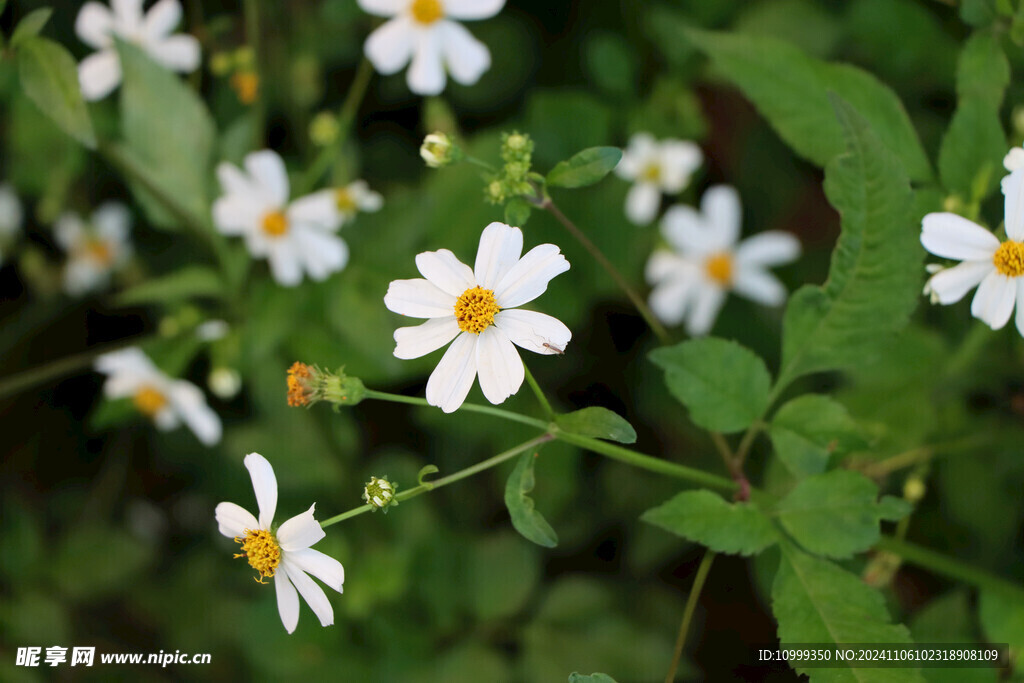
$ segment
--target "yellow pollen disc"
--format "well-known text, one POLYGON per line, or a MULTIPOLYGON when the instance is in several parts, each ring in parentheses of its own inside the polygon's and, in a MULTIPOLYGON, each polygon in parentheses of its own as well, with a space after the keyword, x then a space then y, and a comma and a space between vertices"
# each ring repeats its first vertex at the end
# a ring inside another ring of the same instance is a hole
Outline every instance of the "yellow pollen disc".
POLYGON ((1009 277, 1019 277, 1024 275, 1024 243, 1013 241, 1007 241, 1002 243, 993 256, 993 262, 995 266, 1000 273, 1009 277))
POLYGON ((705 262, 706 273, 713 280, 724 286, 730 285, 732 281, 733 269, 733 265, 732 256, 728 253, 723 252, 712 256, 705 262))
POLYGON ((288 220, 284 213, 276 211, 265 215, 262 222, 262 229, 268 235, 274 237, 280 237, 287 233, 288 229, 288 220))
POLYGON ((114 254, 110 246, 105 242, 101 240, 91 240, 85 245, 84 250, 88 257, 102 265, 110 265, 113 261, 114 254))
POLYGON ((642 174, 642 179, 649 182, 659 182, 661 178, 661 167, 657 164, 651 164, 645 168, 642 174))
POLYGON ((343 214, 353 214, 358 210, 358 206, 352 195, 347 188, 338 188, 335 193, 335 200, 338 211, 343 214))
POLYGON ((241 544, 242 553, 234 554, 234 558, 247 557, 249 563, 259 574, 258 582, 263 584, 263 579, 273 577, 281 560, 281 550, 273 534, 266 530, 255 530, 245 529, 245 537, 235 537, 235 541, 241 544))
POLYGON ((495 314, 501 310, 496 303, 493 291, 478 286, 467 290, 459 297, 454 307, 455 315, 459 328, 463 331, 479 334, 492 324, 495 314))
POLYGON ((140 412, 149 417, 153 417, 163 409, 167 404, 167 399, 161 392, 150 386, 144 386, 134 395, 133 400, 134 405, 140 412))
POLYGON ((251 104, 256 101, 259 90, 259 79, 257 75, 250 71, 240 71, 231 76, 230 84, 235 91, 240 102, 247 105, 251 104))
POLYGON ((440 0, 413 0, 411 7, 411 12, 415 20, 419 23, 425 25, 432 24, 444 16, 443 8, 440 0))

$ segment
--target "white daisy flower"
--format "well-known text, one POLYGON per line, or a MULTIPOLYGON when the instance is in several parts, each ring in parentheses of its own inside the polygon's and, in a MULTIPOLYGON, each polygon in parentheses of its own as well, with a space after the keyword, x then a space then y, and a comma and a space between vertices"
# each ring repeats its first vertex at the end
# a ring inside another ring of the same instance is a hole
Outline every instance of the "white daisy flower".
POLYGON ((278 497, 276 478, 271 464, 257 452, 245 456, 244 463, 250 474, 259 510, 259 519, 237 504, 224 501, 216 506, 215 515, 220 533, 240 543, 242 552, 234 557, 246 557, 251 567, 258 572, 258 582, 263 583, 263 578, 274 578, 279 614, 288 633, 293 633, 298 623, 299 613, 298 593, 302 596, 325 627, 334 624, 333 609, 325 593, 308 575, 314 576, 339 593, 343 591, 344 569, 340 562, 310 547, 325 537, 325 533, 314 517, 315 504, 305 512, 288 520, 275 529, 272 525, 278 497))
POLYGON ((974 286, 978 287, 971 306, 971 314, 996 330, 1006 325, 1016 305, 1017 311, 1015 322, 1018 331, 1024 336, 1024 228, 1024 167, 1014 171, 1002 181, 1002 190, 1005 196, 1005 228, 1008 239, 1004 243, 988 230, 967 219, 952 213, 932 213, 925 216, 922 222, 921 244, 932 254, 962 262, 954 266, 940 270, 927 281, 926 292, 938 303, 946 305, 960 301, 974 286))
POLYGON ((357 180, 345 186, 333 189, 322 190, 309 196, 310 201, 314 199, 323 206, 325 213, 333 210, 334 222, 338 228, 353 220, 359 212, 377 212, 383 207, 383 199, 380 194, 370 189, 368 183, 363 180, 357 180))
POLYGON ((446 69, 459 84, 472 85, 491 67, 490 51, 456 20, 479 20, 493 17, 502 9, 506 0, 358 0, 360 7, 368 13, 390 19, 369 36, 365 44, 365 54, 378 72, 387 75, 396 73, 412 61, 406 76, 410 91, 420 95, 436 95, 442 92, 446 84, 446 69))
POLYGON ((632 136, 615 171, 620 178, 635 182, 626 197, 625 211, 629 221, 639 225, 646 225, 655 220, 663 193, 669 195, 679 194, 689 183, 692 175, 703 163, 703 154, 700 148, 692 142, 673 139, 658 141, 648 133, 638 133, 632 136))
POLYGON ((340 227, 338 210, 334 193, 319 192, 289 203, 289 183, 284 163, 279 155, 269 149, 249 154, 244 161, 244 171, 229 163, 220 163, 217 172, 224 194, 213 204, 213 220, 223 234, 244 236, 249 251, 255 257, 268 259, 271 271, 276 281, 283 286, 294 286, 301 282, 304 270, 312 280, 321 281, 346 267, 349 255, 347 244, 333 233, 340 227))
POLYGON ((1013 147, 1004 158, 1003 164, 1006 170, 1011 173, 1014 171, 1024 167, 1024 147, 1013 147))
POLYGON ((800 244, 793 235, 779 231, 767 231, 740 242, 741 222, 741 204, 735 188, 723 185, 709 188, 702 198, 700 213, 688 206, 674 206, 667 211, 661 222, 661 232, 673 251, 655 251, 646 267, 647 281, 654 286, 648 303, 657 317, 667 325, 677 325, 685 319, 688 333, 696 337, 709 332, 728 293, 732 291, 761 304, 775 306, 782 304, 787 294, 785 288, 766 268, 793 262, 800 254, 800 244))
MULTIPOLYGON (((21 229, 23 221, 23 210, 20 200, 9 183, 2 183, 0 187, 0 246, 6 246, 21 229)), ((0 251, 0 265, 3 261, 3 255, 0 251)))
POLYGON ((204 445, 211 446, 219 442, 222 432, 221 421, 215 412, 208 406, 201 390, 188 381, 172 379, 156 367, 146 354, 138 348, 132 347, 102 355, 96 359, 94 368, 108 377, 103 387, 105 396, 109 399, 131 398, 134 405, 140 412, 150 418, 159 429, 165 431, 175 428, 184 422, 204 445))
POLYGON ((127 262, 132 252, 128 237, 132 221, 131 213, 124 205, 116 202, 107 202, 98 207, 92 214, 87 224, 77 213, 63 213, 54 224, 54 234, 57 244, 67 253, 68 259, 63 272, 63 286, 66 293, 73 296, 79 296, 106 286, 112 273, 127 262))
POLYGON ((546 314, 516 309, 544 293, 550 280, 571 266, 553 243, 539 245, 520 258, 524 237, 518 228, 495 222, 487 226, 481 236, 474 269, 462 263, 448 249, 421 253, 415 259, 418 270, 426 279, 398 280, 391 282, 384 300, 387 308, 396 313, 429 320, 419 326, 398 328, 395 332, 395 356, 402 359, 419 358, 453 341, 429 378, 426 388, 426 401, 448 413, 455 411, 464 401, 478 373, 484 397, 496 405, 517 392, 524 379, 523 363, 513 345, 541 354, 562 354, 571 337, 571 332, 562 322, 546 314))
POLYGON ((142 9, 143 0, 111 0, 111 9, 97 2, 88 2, 83 5, 76 19, 75 30, 81 40, 98 51, 83 60, 79 65, 79 80, 83 95, 89 101, 103 98, 118 86, 122 78, 121 65, 114 41, 115 37, 136 44, 158 63, 173 71, 187 73, 194 71, 200 64, 200 45, 197 39, 187 34, 171 34, 182 18, 182 7, 179 0, 159 0, 144 16, 142 9))

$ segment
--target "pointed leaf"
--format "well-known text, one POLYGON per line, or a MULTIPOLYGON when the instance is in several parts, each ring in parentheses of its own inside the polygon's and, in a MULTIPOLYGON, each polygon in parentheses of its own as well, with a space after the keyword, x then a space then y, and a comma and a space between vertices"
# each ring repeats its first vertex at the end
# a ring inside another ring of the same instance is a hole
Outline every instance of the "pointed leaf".
POLYGON ((535 485, 534 467, 535 457, 533 451, 526 451, 520 456, 514 469, 507 482, 505 492, 505 503, 509 511, 514 528, 528 540, 545 547, 555 547, 558 542, 557 534, 543 516, 535 508, 535 503, 527 494, 532 491, 535 485))
POLYGON ((12 35, 10 42, 11 47, 16 49, 25 40, 37 36, 45 26, 51 17, 53 12, 52 8, 41 8, 31 12, 27 15, 19 22, 12 35))
POLYGON ((594 147, 583 150, 565 161, 559 162, 549 173, 546 179, 547 185, 553 187, 576 188, 591 185, 598 182, 614 169, 622 157, 622 150, 614 147, 594 147))
POLYGON ((706 490, 682 492, 660 506, 648 510, 641 516, 642 520, 721 553, 748 555, 756 554, 778 541, 779 535, 769 518, 753 503, 729 503, 716 494, 706 490))
POLYGON ((838 456, 867 445, 859 427, 850 416, 845 407, 827 396, 809 394, 796 398, 780 408, 772 419, 769 434, 777 456, 792 474, 798 478, 824 472, 832 456, 838 456))
POLYGON ((209 268, 198 266, 187 266, 168 274, 145 281, 122 292, 116 299, 118 305, 127 306, 154 303, 167 304, 195 298, 219 299, 224 293, 224 282, 217 272, 209 268))
POLYGON ((574 672, 569 676, 568 683, 617 683, 614 679, 607 675, 602 673, 596 673, 588 675, 584 675, 574 672))
POLYGON ((64 47, 53 41, 36 36, 24 38, 16 54, 21 84, 26 94, 39 108, 46 115, 66 133, 92 150, 96 147, 97 141, 90 117, 80 90, 77 67, 73 58, 64 47))
POLYGON ((629 444, 635 443, 637 436, 633 427, 623 418, 609 409, 595 406, 581 409, 568 414, 556 416, 555 421, 559 428, 567 432, 589 437, 604 439, 629 444))

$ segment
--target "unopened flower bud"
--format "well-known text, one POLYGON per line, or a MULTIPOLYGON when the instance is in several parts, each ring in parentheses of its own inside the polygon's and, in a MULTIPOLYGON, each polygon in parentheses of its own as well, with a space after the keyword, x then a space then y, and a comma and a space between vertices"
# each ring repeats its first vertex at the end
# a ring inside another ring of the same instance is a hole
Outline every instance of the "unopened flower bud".
POLYGON ((915 476, 907 480, 904 485, 904 498, 909 502, 915 504, 922 500, 926 493, 926 488, 924 483, 920 478, 915 476))
POLYGON ((489 183, 485 191, 486 199, 491 203, 496 204, 500 204, 504 202, 506 198, 506 190, 504 184, 499 180, 494 180, 489 183))
POLYGON ((210 60, 210 68, 212 73, 217 76, 225 76, 231 71, 233 64, 233 56, 229 53, 220 52, 213 55, 210 60))
POLYGON ((241 377, 236 369, 224 367, 220 367, 212 370, 207 379, 207 384, 211 392, 221 399, 228 400, 236 396, 240 390, 242 382, 241 377))
POLYGON ((340 126, 337 118, 332 112, 320 112, 315 116, 310 124, 309 131, 310 140, 316 145, 320 147, 327 147, 335 142, 340 131, 340 126))
POLYGON ((387 480, 386 476, 383 478, 372 476, 370 481, 364 487, 363 499, 376 510, 381 508, 386 513, 388 508, 399 504, 394 497, 398 486, 387 480))
POLYGON ((420 154, 429 168, 440 168, 461 160, 462 156, 461 150, 454 144, 449 135, 439 132, 428 134, 420 148, 420 154))

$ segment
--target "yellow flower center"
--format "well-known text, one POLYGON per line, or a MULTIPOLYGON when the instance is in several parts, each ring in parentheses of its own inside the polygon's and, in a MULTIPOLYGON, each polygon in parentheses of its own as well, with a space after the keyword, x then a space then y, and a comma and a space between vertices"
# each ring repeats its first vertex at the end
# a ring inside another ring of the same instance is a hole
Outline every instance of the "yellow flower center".
POLYGON ((150 386, 143 386, 140 390, 136 392, 133 398, 133 402, 136 408, 142 413, 151 418, 161 411, 167 404, 167 399, 161 392, 150 386))
POLYGON ((335 200, 338 211, 343 214, 352 214, 357 211, 358 206, 350 191, 346 188, 340 188, 335 191, 335 200))
POLYGON ((415 20, 419 23, 425 25, 429 25, 441 19, 444 15, 443 8, 440 0, 413 0, 411 7, 411 12, 415 20))
POLYGON ((463 331, 479 334, 492 324, 495 314, 501 310, 496 303, 493 291, 476 286, 465 291, 458 299, 454 307, 455 315, 459 328, 463 331))
POLYGON ((114 252, 110 245, 104 241, 99 239, 88 239, 81 248, 81 252, 85 257, 97 263, 102 266, 108 266, 114 261, 114 252))
POLYGON ((235 541, 241 544, 242 553, 234 554, 234 558, 247 557, 249 563, 259 574, 257 583, 264 583, 263 578, 273 578, 281 560, 281 550, 273 534, 266 530, 255 530, 245 529, 245 537, 235 537, 235 541))
POLYGON ((272 237, 278 237, 282 236, 288 232, 288 220, 284 213, 279 211, 275 211, 267 214, 263 217, 262 226, 263 231, 268 235, 272 237))
POLYGON ((288 405, 294 407, 300 407, 310 405, 311 401, 311 387, 310 387, 312 375, 308 365, 300 362, 296 362, 288 369, 287 378, 288 393, 287 397, 288 405))
POLYGON ((241 103, 248 105, 256 101, 259 91, 259 79, 256 73, 249 71, 239 71, 231 76, 230 83, 241 103))
POLYGON ((733 262, 731 254, 727 252, 723 252, 712 256, 705 262, 705 267, 708 277, 717 282, 723 286, 731 285, 733 273, 733 262))
POLYGON ((642 179, 646 181, 655 183, 660 181, 662 173, 661 168, 659 164, 653 163, 646 167, 641 175, 642 179))
POLYGON ((1024 275, 1024 243, 1010 240, 1002 243, 993 256, 993 262, 998 272, 1009 277, 1018 277, 1024 275))

